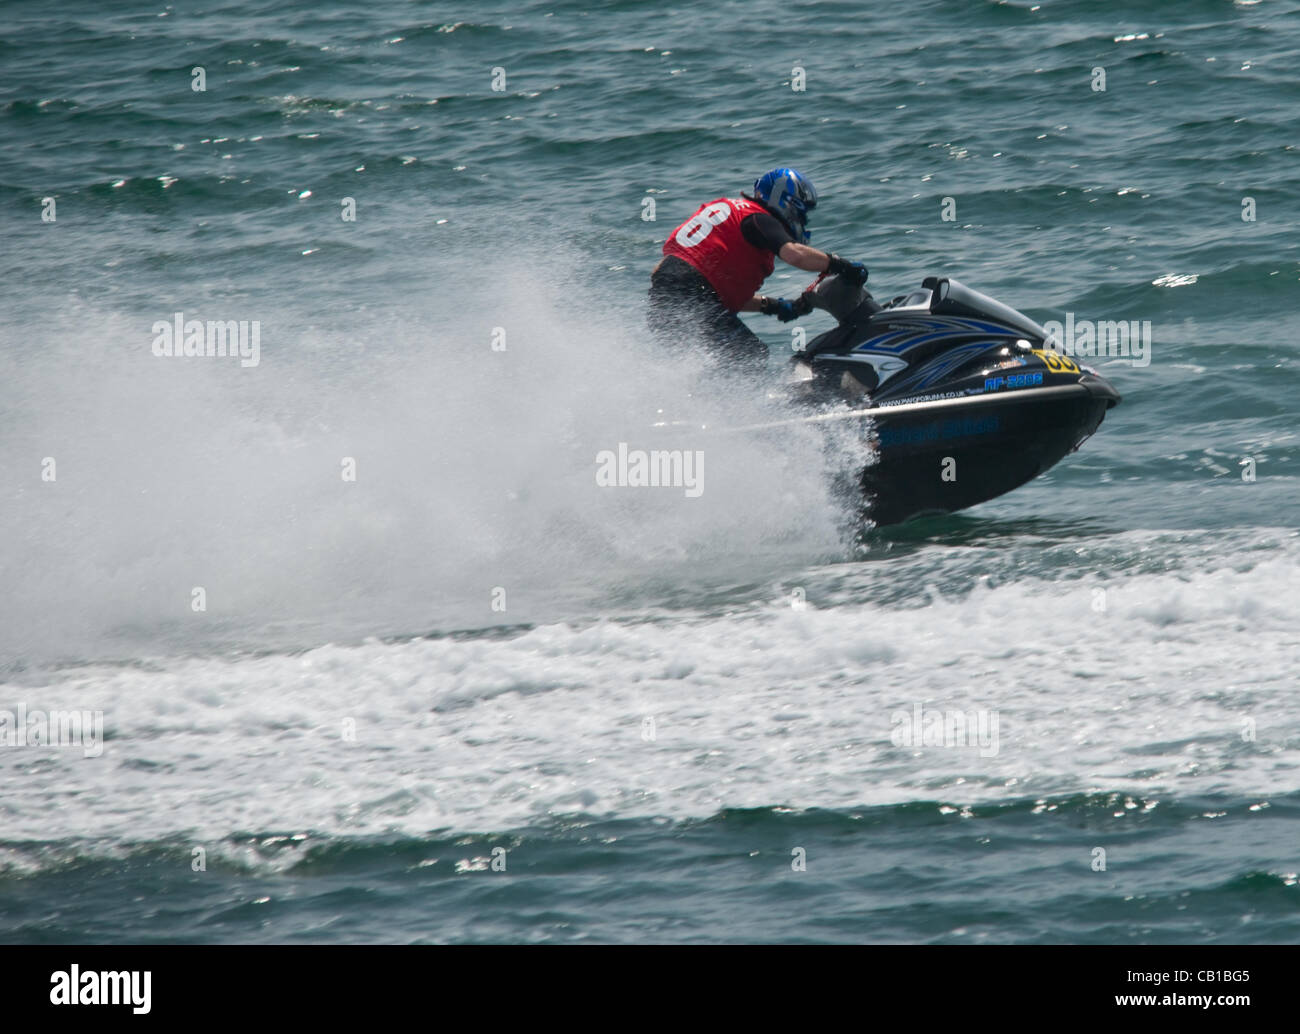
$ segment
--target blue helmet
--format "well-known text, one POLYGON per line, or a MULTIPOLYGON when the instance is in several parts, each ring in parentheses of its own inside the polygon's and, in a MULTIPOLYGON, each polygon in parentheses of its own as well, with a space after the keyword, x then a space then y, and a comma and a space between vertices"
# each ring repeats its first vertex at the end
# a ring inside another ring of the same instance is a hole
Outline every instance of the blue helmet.
POLYGON ((754 189, 756 197, 778 212, 789 223, 804 244, 812 237, 806 226, 809 213, 817 206, 817 194, 812 182, 796 170, 783 167, 768 172, 755 182, 754 189))

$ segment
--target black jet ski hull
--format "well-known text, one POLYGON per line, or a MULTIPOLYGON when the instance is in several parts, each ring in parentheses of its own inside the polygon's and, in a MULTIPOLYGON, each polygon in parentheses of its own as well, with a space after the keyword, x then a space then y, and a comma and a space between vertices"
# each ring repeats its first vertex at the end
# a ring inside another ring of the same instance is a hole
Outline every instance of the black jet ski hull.
POLYGON ((879 526, 899 523, 921 515, 958 511, 1007 493, 1046 472, 1096 431, 1107 409, 1118 400, 1110 386, 1102 381, 1110 395, 1082 383, 1013 393, 880 408, 871 412, 879 460, 865 469, 861 481, 870 517, 879 526))
POLYGON ((1116 389, 1098 372, 1057 352, 1045 329, 1029 317, 950 278, 927 278, 920 289, 880 306, 862 286, 825 274, 804 296, 837 319, 837 327, 814 338, 796 358, 794 395, 820 408, 845 402, 854 409, 811 419, 867 419, 879 459, 860 475, 869 517, 878 525, 897 524, 919 515, 960 510, 1000 496, 1043 474, 1096 431, 1106 410, 1122 401, 1116 389))

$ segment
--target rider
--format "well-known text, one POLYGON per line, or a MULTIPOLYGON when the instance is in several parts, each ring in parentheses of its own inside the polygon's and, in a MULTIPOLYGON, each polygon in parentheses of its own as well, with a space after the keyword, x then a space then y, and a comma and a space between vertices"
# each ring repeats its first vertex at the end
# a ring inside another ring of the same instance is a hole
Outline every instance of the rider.
POLYGON ((866 266, 809 247, 808 216, 818 202, 812 182, 794 169, 783 167, 770 171, 756 181, 753 195, 718 199, 704 204, 672 233, 663 246, 664 257, 651 274, 649 321, 656 332, 675 338, 693 332, 702 333, 707 348, 729 362, 760 368, 767 362, 767 346, 737 318, 736 312, 759 312, 787 322, 812 310, 806 294, 794 301, 760 295, 755 292, 773 271, 775 256, 804 271, 833 273, 861 285, 869 276, 866 266))

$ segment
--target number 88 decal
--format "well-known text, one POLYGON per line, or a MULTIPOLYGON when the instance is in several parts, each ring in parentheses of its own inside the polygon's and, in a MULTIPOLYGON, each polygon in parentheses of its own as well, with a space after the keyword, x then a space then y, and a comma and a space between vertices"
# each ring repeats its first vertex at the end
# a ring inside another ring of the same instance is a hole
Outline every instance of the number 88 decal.
POLYGON ((683 247, 691 247, 697 245, 709 235, 714 227, 726 221, 732 215, 732 209, 726 202, 718 201, 707 206, 680 227, 675 236, 676 242, 683 247))
POLYGON ((1060 355, 1052 351, 1034 349, 1033 353, 1041 359, 1050 371, 1057 373, 1065 372, 1072 373, 1080 372, 1076 363, 1068 357, 1060 355))

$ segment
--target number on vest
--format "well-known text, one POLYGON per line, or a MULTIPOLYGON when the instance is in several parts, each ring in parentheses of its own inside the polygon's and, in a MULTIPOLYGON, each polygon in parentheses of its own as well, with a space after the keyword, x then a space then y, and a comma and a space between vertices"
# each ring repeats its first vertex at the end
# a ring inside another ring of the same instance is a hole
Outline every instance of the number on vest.
POLYGON ((711 232, 713 227, 726 221, 732 215, 732 208, 725 202, 719 201, 707 206, 680 227, 675 236, 676 243, 685 248, 695 246, 705 239, 711 232))

